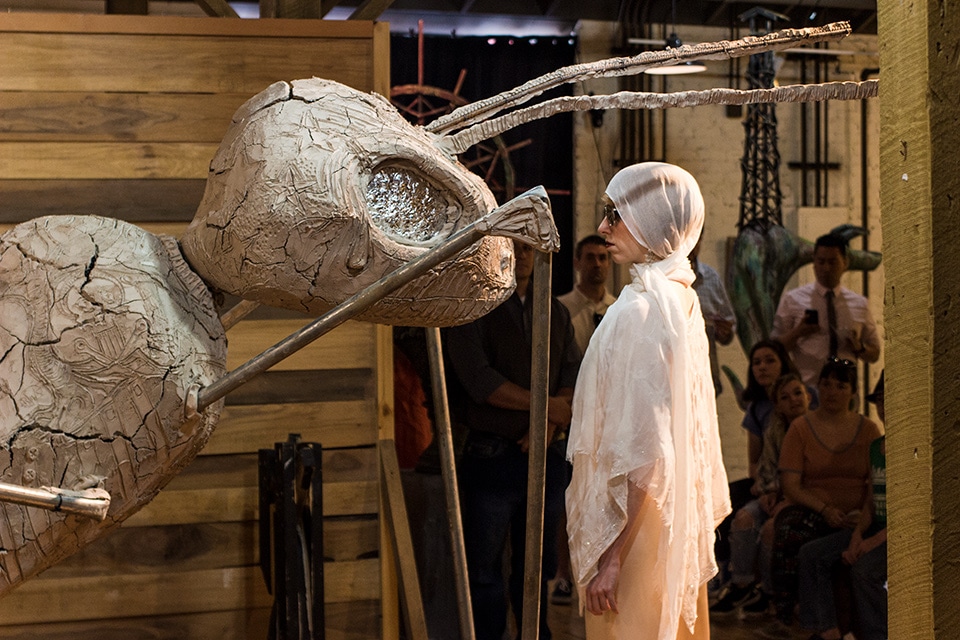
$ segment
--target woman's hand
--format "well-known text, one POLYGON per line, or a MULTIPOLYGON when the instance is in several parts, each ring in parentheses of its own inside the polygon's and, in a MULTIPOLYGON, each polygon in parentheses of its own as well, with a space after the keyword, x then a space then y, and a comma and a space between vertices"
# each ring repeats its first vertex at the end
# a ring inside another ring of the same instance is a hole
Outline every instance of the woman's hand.
POLYGON ((846 514, 838 508, 827 505, 821 512, 821 514, 826 521, 828 525, 834 528, 842 528, 848 525, 846 514))
POLYGON ((863 543, 862 535, 859 529, 855 529, 852 534, 848 547, 842 554, 842 559, 846 564, 851 566, 856 563, 856 562, 862 554, 861 548, 863 543))
POLYGON ((607 611, 618 612, 616 598, 616 591, 619 579, 620 567, 619 553, 610 554, 610 550, 601 557, 598 568, 598 573, 590 582, 585 591, 585 608, 594 615, 601 615, 607 611))
POLYGON ((772 515, 773 510, 777 503, 777 493, 773 492, 769 492, 760 496, 758 499, 759 504, 765 513, 772 515))

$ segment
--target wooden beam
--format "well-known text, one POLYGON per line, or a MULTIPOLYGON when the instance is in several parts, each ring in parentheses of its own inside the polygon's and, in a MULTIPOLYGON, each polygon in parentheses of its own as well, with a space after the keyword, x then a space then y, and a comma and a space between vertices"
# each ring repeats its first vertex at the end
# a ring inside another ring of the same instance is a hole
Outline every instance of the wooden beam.
POLYGON ((313 19, 318 19, 323 16, 322 7, 324 3, 320 0, 260 0, 260 18, 267 18, 313 19))
POLYGON ((226 0, 195 0, 196 2, 207 15, 213 17, 220 17, 239 18, 237 12, 230 6, 226 0))
POLYGON ((340 0, 320 0, 320 18, 324 17, 334 8, 340 4, 340 0))
POLYGON ((392 5, 394 0, 364 0, 349 17, 350 20, 368 20, 373 21, 378 19, 382 13, 392 5))
POLYGON ((881 0, 878 5, 880 63, 883 70, 880 110, 880 190, 885 271, 885 357, 889 593, 889 637, 901 639, 951 639, 960 637, 960 609, 956 605, 960 582, 960 563, 956 562, 960 524, 960 450, 956 445, 957 425, 960 421, 960 401, 956 382, 960 377, 960 307, 956 304, 960 283, 960 261, 956 249, 960 239, 957 210, 960 199, 960 129, 955 125, 960 109, 960 77, 956 72, 960 42, 960 15, 934 0, 903 3, 898 0, 881 0))
POLYGON ((105 14, 119 14, 148 15, 148 0, 106 0, 105 5, 105 14))
MULTIPOLYGON (((313 37, 326 38, 358 38, 365 39, 371 37, 373 26, 360 22, 304 20, 242 20, 238 22, 231 21, 199 20, 194 17, 174 16, 114 16, 79 14, 49 14, 26 12, 0 13, 0 33, 54 33, 103 34, 204 35, 232 37, 243 36, 293 38, 313 37)), ((79 51, 68 49, 64 55, 76 55, 79 51)), ((21 56, 16 61, 24 61, 21 56)))

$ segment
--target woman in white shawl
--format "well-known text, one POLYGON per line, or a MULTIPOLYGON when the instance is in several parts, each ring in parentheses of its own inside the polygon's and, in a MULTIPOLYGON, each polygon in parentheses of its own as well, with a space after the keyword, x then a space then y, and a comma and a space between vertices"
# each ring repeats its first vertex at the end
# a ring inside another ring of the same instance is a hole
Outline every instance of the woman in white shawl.
POLYGON ((642 163, 622 169, 610 182, 605 193, 605 217, 598 230, 605 237, 612 260, 631 265, 632 280, 607 312, 588 345, 576 386, 568 454, 574 474, 567 492, 568 534, 581 605, 591 613, 586 616, 587 640, 606 638, 650 640, 710 637, 705 583, 717 572, 713 552, 715 526, 730 512, 727 480, 722 462, 707 340, 698 299, 691 286, 695 277, 687 256, 696 244, 703 226, 704 204, 696 180, 685 170, 665 163, 642 163))

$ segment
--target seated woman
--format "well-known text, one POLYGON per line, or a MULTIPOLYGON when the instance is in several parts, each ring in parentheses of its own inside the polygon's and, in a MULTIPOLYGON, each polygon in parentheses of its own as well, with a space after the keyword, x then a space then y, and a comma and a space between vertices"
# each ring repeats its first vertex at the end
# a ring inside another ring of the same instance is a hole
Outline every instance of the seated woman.
POLYGON ((741 608, 744 613, 763 613, 767 611, 772 587, 770 572, 770 561, 772 538, 763 545, 762 531, 773 528, 766 526, 783 501, 779 480, 778 465, 783 439, 791 423, 808 411, 811 396, 797 373, 787 373, 773 383, 769 396, 774 402, 773 411, 764 434, 762 451, 758 459, 756 478, 752 491, 758 498, 748 503, 736 513, 730 535, 731 556, 730 563, 731 580, 727 590, 711 608, 711 612, 722 614, 741 608), (758 572, 761 578, 761 587, 755 585, 758 572))
MULTIPOLYGON (((802 627, 814 632, 810 640, 839 640, 841 636, 833 590, 833 568, 841 560, 850 567, 853 602, 857 615, 856 633, 859 640, 887 640, 887 603, 885 442, 882 436, 870 446, 870 460, 872 484, 856 527, 852 531, 846 529, 813 541, 801 547, 799 561, 800 607, 799 621, 802 627)), ((884 421, 884 383, 882 373, 877 385, 867 400, 875 403, 880 420, 884 421)))
POLYGON ((855 363, 831 358, 822 369, 818 380, 819 408, 794 421, 784 438, 779 467, 782 488, 788 503, 775 517, 772 574, 777 620, 761 632, 768 638, 791 638, 793 631, 790 626, 797 601, 798 585, 797 578, 799 550, 807 542, 856 525, 866 496, 870 474, 869 447, 881 434, 878 424, 850 409, 857 393, 857 373, 855 363))
POLYGON ((749 477, 730 483, 730 495, 734 513, 722 522, 716 532, 715 554, 720 571, 718 578, 719 601, 711 607, 711 612, 720 613, 732 611, 750 593, 750 589, 731 595, 732 587, 730 576, 733 570, 729 565, 731 560, 732 529, 757 532, 761 523, 756 521, 751 514, 759 508, 756 504, 747 513, 741 510, 753 501, 757 495, 752 491, 755 485, 757 464, 762 450, 763 435, 773 411, 773 403, 768 395, 768 389, 779 377, 796 370, 783 344, 772 340, 761 340, 750 349, 747 385, 739 399, 747 403, 742 423, 743 428, 748 431, 748 449, 749 477))

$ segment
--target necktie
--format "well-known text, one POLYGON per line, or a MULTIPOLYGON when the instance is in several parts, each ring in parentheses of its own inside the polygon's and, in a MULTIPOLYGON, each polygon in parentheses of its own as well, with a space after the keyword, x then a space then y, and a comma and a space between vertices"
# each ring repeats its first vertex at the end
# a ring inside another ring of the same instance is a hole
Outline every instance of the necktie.
POLYGON ((838 340, 836 310, 834 303, 834 292, 830 290, 825 294, 828 325, 829 339, 829 356, 836 356, 838 348, 838 340))

